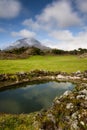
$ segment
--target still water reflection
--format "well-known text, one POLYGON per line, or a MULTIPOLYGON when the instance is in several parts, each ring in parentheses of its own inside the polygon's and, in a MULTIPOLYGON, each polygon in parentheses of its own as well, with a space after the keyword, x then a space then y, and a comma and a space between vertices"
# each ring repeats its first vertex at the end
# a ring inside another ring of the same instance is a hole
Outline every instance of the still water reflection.
POLYGON ((24 84, 20 86, 16 86, 16 88, 15 89, 11 89, 5 90, 0 92, 0 112, 11 113, 28 113, 36 111, 38 111, 43 108, 46 108, 50 106, 53 100, 56 96, 60 96, 62 94, 67 90, 72 90, 75 85, 71 83, 67 82, 59 82, 61 83, 54 81, 50 82, 30 84, 26 84, 26 85, 24 84))

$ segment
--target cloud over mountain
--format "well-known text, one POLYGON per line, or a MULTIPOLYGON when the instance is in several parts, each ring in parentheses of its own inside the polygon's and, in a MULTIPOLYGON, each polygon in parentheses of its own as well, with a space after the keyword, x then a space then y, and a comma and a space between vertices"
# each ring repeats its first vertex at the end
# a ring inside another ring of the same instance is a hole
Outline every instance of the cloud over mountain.
POLYGON ((22 30, 21 30, 18 32, 13 32, 10 34, 14 37, 18 37, 17 36, 28 38, 26 37, 35 37, 36 34, 34 32, 24 29, 22 30))

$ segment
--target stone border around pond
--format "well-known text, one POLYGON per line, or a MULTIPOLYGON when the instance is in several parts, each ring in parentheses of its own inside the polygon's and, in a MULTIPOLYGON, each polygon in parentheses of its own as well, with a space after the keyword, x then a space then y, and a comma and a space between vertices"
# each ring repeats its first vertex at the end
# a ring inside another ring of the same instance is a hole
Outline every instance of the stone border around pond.
POLYGON ((26 82, 40 81, 51 80, 64 81, 68 81, 77 83, 78 82, 87 82, 87 70, 86 70, 83 72, 78 71, 74 73, 74 72, 69 74, 65 72, 59 72, 61 71, 55 72, 40 70, 33 70, 35 71, 25 72, 20 72, 13 74, 0 74, 0 89, 3 88, 7 87, 6 88, 11 86, 14 85, 20 84, 26 82))

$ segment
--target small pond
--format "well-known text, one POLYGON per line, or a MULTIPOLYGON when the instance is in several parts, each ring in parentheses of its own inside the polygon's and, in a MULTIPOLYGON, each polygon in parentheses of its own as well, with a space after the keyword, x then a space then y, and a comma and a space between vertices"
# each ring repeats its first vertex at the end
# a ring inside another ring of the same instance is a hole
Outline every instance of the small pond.
POLYGON ((29 83, 15 86, 11 89, 0 91, 0 113, 14 113, 12 114, 17 113, 15 114, 24 113, 28 113, 38 111, 44 108, 48 108, 52 103, 53 99, 57 96, 59 96, 63 94, 66 90, 71 90, 73 89, 75 85, 69 82, 64 82, 48 81, 50 82, 46 82, 30 84, 29 83))

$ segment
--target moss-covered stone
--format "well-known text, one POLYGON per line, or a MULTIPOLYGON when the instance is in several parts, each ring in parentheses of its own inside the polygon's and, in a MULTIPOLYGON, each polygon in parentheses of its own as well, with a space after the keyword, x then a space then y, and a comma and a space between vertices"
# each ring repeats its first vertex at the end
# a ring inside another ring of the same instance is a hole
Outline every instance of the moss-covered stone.
POLYGON ((45 112, 40 112, 42 113, 36 116, 36 120, 38 120, 39 124, 40 127, 41 125, 41 129, 45 130, 49 130, 49 128, 53 130, 86 130, 87 128, 87 101, 86 96, 87 98, 87 92, 86 94, 87 87, 85 87, 87 85, 87 84, 82 84, 81 87, 78 87, 78 91, 76 90, 75 90, 72 92, 70 92, 66 94, 66 91, 62 96, 58 98, 56 97, 53 103, 52 107, 45 112), (82 99, 77 98, 78 95, 81 95, 79 94, 84 95, 82 99), (85 88, 85 92, 84 89, 84 87, 85 88))

